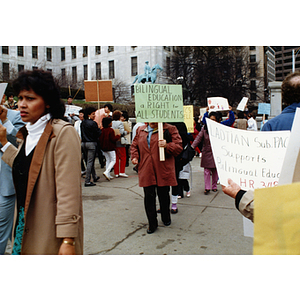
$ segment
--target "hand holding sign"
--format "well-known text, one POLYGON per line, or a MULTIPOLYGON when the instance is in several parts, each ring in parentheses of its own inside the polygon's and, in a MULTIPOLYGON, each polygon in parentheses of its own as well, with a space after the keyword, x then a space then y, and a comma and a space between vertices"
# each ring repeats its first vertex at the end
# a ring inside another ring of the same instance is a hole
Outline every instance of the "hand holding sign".
POLYGON ((207 98, 207 101, 210 113, 212 111, 223 111, 228 110, 230 109, 228 104, 228 100, 226 98, 220 97, 210 97, 212 98, 207 98))

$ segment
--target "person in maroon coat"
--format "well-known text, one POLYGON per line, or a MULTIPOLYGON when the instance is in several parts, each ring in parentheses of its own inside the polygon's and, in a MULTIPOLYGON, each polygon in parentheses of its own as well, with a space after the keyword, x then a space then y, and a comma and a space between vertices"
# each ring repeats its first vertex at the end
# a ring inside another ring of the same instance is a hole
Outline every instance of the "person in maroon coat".
MULTIPOLYGON (((215 163, 211 146, 207 127, 206 123, 202 128, 200 132, 195 139, 192 145, 194 149, 203 141, 201 164, 201 165, 204 169, 205 192, 203 193, 207 196, 211 189, 215 192, 217 191, 217 187, 218 175, 215 163)), ((219 120, 218 119, 218 115, 216 112, 212 112, 209 114, 209 118, 215 121, 219 120)))
POLYGON ((116 142, 120 137, 120 135, 115 135, 115 131, 111 128, 112 124, 112 120, 110 117, 106 117, 102 119, 102 131, 100 137, 99 136, 100 145, 106 160, 106 170, 103 174, 106 179, 109 180, 113 177, 110 175, 110 171, 114 166, 116 162, 116 155, 115 150, 116 146, 116 142))
POLYGON ((178 155, 182 152, 182 140, 175 126, 165 123, 163 125, 164 137, 163 141, 158 139, 158 123, 149 123, 148 125, 144 125, 139 127, 131 146, 131 159, 133 164, 138 165, 139 186, 144 188, 144 201, 145 209, 149 224, 147 231, 148 235, 152 233, 157 229, 158 225, 156 207, 156 193, 157 193, 160 205, 161 215, 161 219, 165 226, 169 226, 171 223, 170 208, 170 186, 176 186, 177 184, 175 172, 175 164, 174 157, 178 155), (165 147, 165 161, 160 161, 159 154, 159 147, 165 147))

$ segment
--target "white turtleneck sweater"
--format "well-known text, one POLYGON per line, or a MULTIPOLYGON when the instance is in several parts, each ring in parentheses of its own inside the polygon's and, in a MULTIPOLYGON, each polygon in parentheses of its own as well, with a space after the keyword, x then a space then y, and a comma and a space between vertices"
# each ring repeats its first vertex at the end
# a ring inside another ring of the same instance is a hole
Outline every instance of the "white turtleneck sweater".
POLYGON ((34 149, 38 142, 48 122, 51 118, 50 112, 39 119, 34 124, 28 123, 26 126, 28 133, 26 140, 26 141, 25 153, 27 157, 33 149, 34 149))

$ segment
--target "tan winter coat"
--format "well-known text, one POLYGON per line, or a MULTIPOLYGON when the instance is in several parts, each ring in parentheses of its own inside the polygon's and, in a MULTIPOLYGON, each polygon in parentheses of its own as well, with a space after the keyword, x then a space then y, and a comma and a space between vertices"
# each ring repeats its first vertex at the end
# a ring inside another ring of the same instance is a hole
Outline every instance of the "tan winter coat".
MULTIPOLYGON (((55 119, 47 124, 45 129, 35 149, 29 172, 27 191, 25 205, 25 222, 21 254, 58 254, 63 238, 75 238, 75 248, 76 254, 83 254, 83 219, 81 185, 81 169, 80 165, 81 153, 80 139, 76 131, 70 123, 55 119)), ((17 137, 24 139, 17 150, 13 145, 9 146, 1 158, 7 163, 12 166, 14 160, 23 143, 26 132, 25 126, 19 132, 17 137)))

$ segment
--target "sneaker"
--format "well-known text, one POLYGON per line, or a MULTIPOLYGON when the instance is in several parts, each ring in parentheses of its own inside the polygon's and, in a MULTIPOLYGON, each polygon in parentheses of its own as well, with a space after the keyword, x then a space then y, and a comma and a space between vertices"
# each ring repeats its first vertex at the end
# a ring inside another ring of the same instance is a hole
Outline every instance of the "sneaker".
POLYGON ((109 174, 109 178, 111 179, 115 178, 109 174))
POLYGON ((119 176, 122 177, 127 178, 129 176, 127 174, 123 173, 119 173, 119 176))
POLYGON ((115 177, 118 178, 119 176, 119 174, 115 174, 115 177))
POLYGON ((109 182, 110 180, 110 176, 108 175, 104 172, 103 171, 103 175, 109 182))
POLYGON ((189 190, 186 194, 186 197, 190 198, 189 197, 191 196, 191 192, 189 190))

